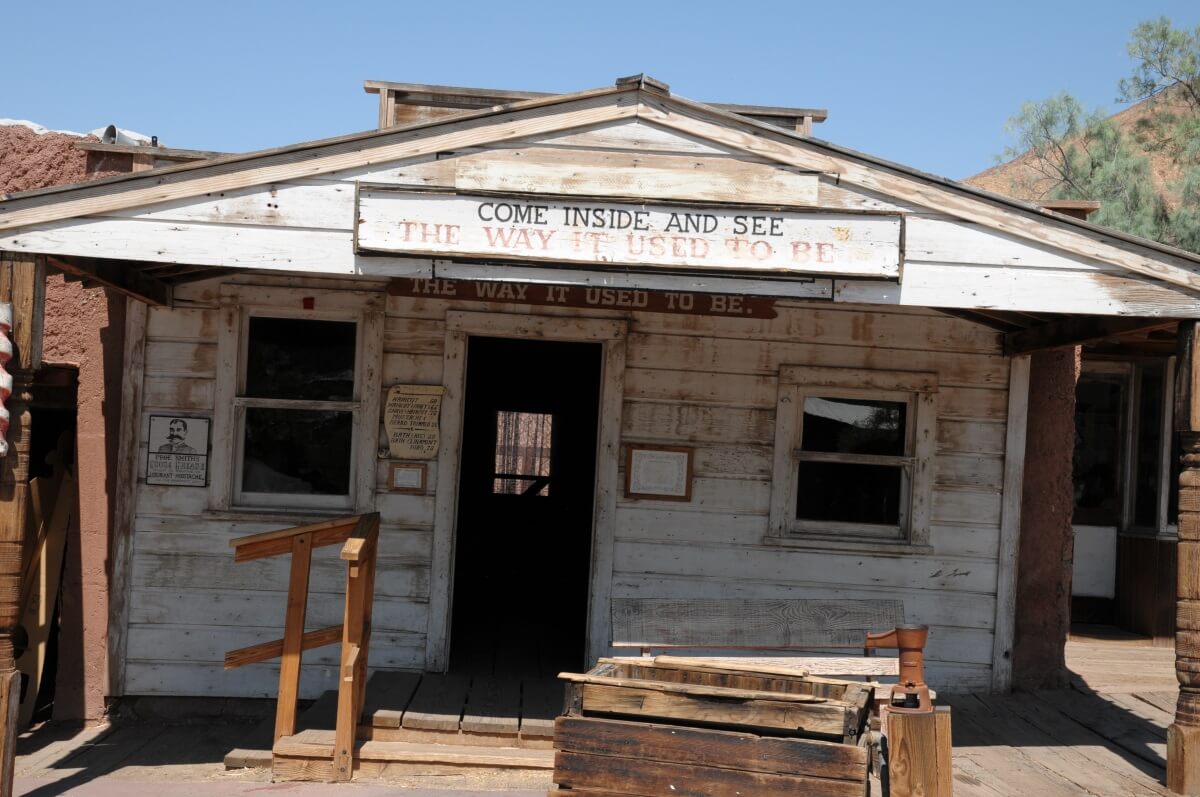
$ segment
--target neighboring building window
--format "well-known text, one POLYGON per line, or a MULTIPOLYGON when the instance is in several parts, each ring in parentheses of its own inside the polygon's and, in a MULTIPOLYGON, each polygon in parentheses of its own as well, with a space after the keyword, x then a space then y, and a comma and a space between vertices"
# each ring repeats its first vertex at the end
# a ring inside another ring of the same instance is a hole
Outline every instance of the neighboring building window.
POLYGON ((815 538, 872 538, 914 543, 927 542, 935 416, 936 374, 786 366, 781 369, 777 414, 775 465, 772 493, 771 528, 776 535, 815 538))
POLYGON ((496 448, 493 493, 498 494, 549 496, 551 487, 551 462, 553 427, 553 418, 551 414, 508 411, 497 411, 496 416, 496 448))
POLYGON ((360 406, 356 389, 359 345, 358 324, 354 321, 279 317, 255 314, 244 319, 239 389, 235 401, 237 424, 234 483, 236 504, 317 507, 348 507, 353 505, 355 429, 360 406))
POLYGON ((1100 526, 1170 535, 1175 522, 1178 445, 1171 430, 1173 365, 1171 360, 1121 361, 1085 360, 1076 388, 1075 423, 1076 436, 1073 463, 1074 508, 1073 523, 1079 526, 1100 526))

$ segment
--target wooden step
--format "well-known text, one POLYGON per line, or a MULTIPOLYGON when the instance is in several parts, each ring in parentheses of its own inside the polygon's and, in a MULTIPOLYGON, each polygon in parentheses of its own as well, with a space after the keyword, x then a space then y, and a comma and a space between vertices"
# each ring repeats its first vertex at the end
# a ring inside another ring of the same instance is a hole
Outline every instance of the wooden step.
MULTIPOLYGON (((554 755, 552 750, 467 745, 382 741, 357 742, 355 753, 355 774, 360 777, 445 772, 447 768, 549 770, 553 769, 554 755)), ((273 778, 281 780, 333 780, 333 765, 334 735, 332 731, 313 729, 280 739, 273 747, 273 778)))

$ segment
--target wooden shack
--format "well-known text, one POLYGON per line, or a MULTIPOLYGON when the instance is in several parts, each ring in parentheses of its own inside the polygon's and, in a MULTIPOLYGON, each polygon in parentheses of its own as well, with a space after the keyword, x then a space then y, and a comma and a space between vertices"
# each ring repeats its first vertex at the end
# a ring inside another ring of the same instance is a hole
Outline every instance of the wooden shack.
MULTIPOLYGON (((286 562, 233 563, 230 539, 353 512, 380 513, 371 669, 443 672, 459 661, 491 656, 541 669, 575 669, 613 652, 614 602, 620 599, 899 599, 907 622, 929 624, 928 680, 941 691, 1009 688, 1031 351, 1102 339, 1133 338, 1200 316, 1200 258, 811 138, 819 110, 705 105, 673 95, 663 83, 638 75, 606 88, 565 95, 514 95, 379 83, 379 130, 244 155, 222 156, 14 196, 0 204, 0 252, 128 293, 122 429, 110 571, 110 695, 273 696, 278 678, 271 664, 224 671, 225 651, 278 637, 287 581, 286 562)), ((315 627, 340 621, 341 565, 314 559, 309 614, 315 627)), ((313 698, 335 684, 336 654, 309 654, 301 694, 313 698)))

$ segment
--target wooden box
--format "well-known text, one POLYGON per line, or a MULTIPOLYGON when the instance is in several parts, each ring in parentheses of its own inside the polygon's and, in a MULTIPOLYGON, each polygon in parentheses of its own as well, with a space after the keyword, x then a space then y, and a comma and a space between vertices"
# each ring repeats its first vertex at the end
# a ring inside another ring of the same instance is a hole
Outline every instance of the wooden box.
POLYGON ((558 718, 556 723, 554 780, 558 787, 551 795, 583 794, 691 797, 778 797, 782 795, 804 795, 808 797, 861 797, 867 792, 868 752, 865 746, 800 738, 772 737, 742 732, 570 715, 558 718))
POLYGON ((669 664, 647 659, 605 659, 587 674, 565 673, 559 676, 567 682, 568 712, 577 715, 666 722, 671 724, 754 732, 761 735, 803 737, 856 745, 863 732, 873 694, 871 684, 815 677, 800 673, 793 675, 759 673, 710 665, 669 664))

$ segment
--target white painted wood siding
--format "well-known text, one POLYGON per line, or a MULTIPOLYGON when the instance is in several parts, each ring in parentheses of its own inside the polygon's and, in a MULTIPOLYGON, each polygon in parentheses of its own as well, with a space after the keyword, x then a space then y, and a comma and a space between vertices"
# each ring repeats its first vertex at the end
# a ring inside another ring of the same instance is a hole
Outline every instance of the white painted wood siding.
MULTIPOLYGON (((629 319, 622 441, 696 446, 694 500, 688 503, 617 499, 613 596, 670 597, 895 597, 904 601, 908 621, 930 623, 929 676, 940 689, 990 686, 1009 368, 993 331, 923 309, 846 307, 827 303, 783 302, 774 320, 745 320, 652 314, 596 314, 629 319), (859 550, 819 550, 774 544, 767 537, 776 383, 781 364, 934 371, 940 380, 931 552, 898 555, 859 550)), ((227 541, 236 536, 288 525, 305 518, 207 512, 208 492, 193 488, 148 486, 138 485, 126 685, 127 693, 270 696, 276 687, 274 666, 260 665, 224 673, 220 664, 225 650, 280 636, 287 578, 284 559, 234 564, 227 541)), ((385 465, 378 466, 376 503, 382 519, 373 668, 419 668, 424 664, 436 467, 431 462, 426 496, 384 492, 385 465)), ((143 424, 149 412, 212 413, 218 286, 208 281, 180 288, 180 309, 151 311, 147 339, 143 424)), ((581 311, 388 297, 384 331, 383 384, 441 382, 446 312, 464 310, 565 315, 581 311)), ((343 568, 332 548, 315 554, 310 628, 339 621, 343 568)), ((333 648, 307 653, 302 694, 311 697, 333 684, 333 648)), ((245 275, 237 282, 362 289, 379 283, 245 275)), ((138 476, 144 478, 144 443, 138 476)))

